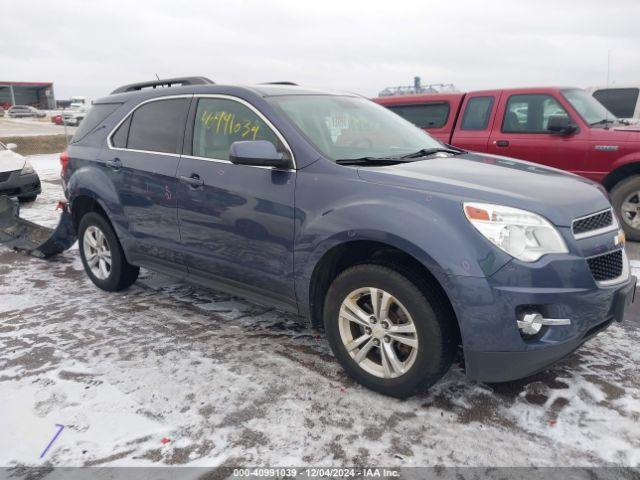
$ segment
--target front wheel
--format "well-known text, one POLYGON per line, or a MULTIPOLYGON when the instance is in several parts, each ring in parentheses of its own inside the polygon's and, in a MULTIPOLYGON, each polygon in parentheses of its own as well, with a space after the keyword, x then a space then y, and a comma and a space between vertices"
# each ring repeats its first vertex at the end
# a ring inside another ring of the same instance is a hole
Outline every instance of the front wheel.
POLYGON ((635 175, 620 182, 611 190, 611 199, 615 209, 621 221, 621 225, 628 239, 635 241, 640 241, 640 175, 635 175))
POLYGON ((418 283, 397 271, 381 265, 366 264, 349 268, 336 278, 329 289, 325 300, 324 315, 325 330, 331 347, 336 357, 348 374, 360 383, 371 389, 387 395, 404 398, 427 388, 435 383, 446 373, 454 358, 457 346, 456 336, 452 326, 455 319, 451 318, 438 295, 425 292, 428 288, 418 288, 418 283))
POLYGON ((90 212, 83 216, 80 222, 78 233, 80 254, 85 271, 94 284, 105 291, 117 291, 125 289, 135 282, 139 273, 139 267, 131 265, 127 262, 119 242, 113 229, 107 220, 97 212, 90 212))

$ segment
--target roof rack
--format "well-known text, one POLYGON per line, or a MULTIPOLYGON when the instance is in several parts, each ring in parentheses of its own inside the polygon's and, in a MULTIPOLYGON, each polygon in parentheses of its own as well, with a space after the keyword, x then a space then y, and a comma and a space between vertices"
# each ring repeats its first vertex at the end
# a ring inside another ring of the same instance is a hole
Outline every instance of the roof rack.
POLYGON ((299 86, 298 84, 293 82, 287 81, 276 81, 272 82, 264 82, 261 84, 266 85, 284 85, 295 86, 299 86))
POLYGON ((181 86, 213 84, 216 83, 205 77, 198 76, 200 77, 180 77, 168 79, 161 79, 144 82, 134 83, 121 86, 110 93, 112 94, 136 91, 147 88, 151 88, 181 86))

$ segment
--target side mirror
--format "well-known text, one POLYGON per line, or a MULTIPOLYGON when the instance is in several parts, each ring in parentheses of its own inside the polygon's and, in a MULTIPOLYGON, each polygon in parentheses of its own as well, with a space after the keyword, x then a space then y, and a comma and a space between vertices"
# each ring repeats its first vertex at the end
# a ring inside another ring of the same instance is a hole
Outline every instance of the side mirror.
POLYGON ((237 141, 232 143, 230 147, 229 160, 234 164, 256 166, 265 166, 279 168, 286 168, 290 166, 290 161, 284 158, 282 153, 277 152, 276 148, 271 142, 264 140, 256 140, 252 141, 237 141))
POLYGON ((17 149, 17 144, 13 143, 7 143, 6 146, 7 150, 16 151, 17 149))
POLYGON ((549 117, 547 125, 547 130, 553 133, 564 135, 568 135, 573 133, 577 130, 577 126, 573 124, 568 116, 562 115, 554 115, 549 117))

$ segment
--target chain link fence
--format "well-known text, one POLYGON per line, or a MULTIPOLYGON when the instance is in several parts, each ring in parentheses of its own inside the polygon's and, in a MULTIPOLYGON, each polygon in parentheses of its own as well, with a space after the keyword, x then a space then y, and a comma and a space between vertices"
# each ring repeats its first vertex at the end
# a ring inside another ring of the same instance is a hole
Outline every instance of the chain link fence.
POLYGON ((0 117, 0 142, 6 145, 15 144, 14 150, 24 156, 30 155, 60 153, 65 150, 77 127, 65 123, 62 111, 47 111, 45 116, 41 118, 11 118, 6 114, 0 117))

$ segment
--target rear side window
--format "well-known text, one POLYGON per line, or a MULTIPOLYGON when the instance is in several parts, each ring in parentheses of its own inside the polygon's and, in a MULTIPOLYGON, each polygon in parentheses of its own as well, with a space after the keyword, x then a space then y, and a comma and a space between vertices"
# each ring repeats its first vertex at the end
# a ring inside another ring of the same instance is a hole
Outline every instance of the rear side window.
POLYGON ((611 88, 594 91, 593 96, 611 112, 618 118, 632 118, 634 115, 635 109, 640 91, 638 88, 611 88))
POLYGON ((421 128, 441 128, 446 124, 449 114, 450 108, 449 103, 445 102, 432 103, 419 105, 403 105, 389 106, 388 108, 408 121, 421 128))
POLYGON ((236 101, 225 99, 211 99, 205 98, 199 100, 194 124, 192 154, 196 156, 224 160, 228 160, 230 147, 234 141, 264 140, 271 142, 277 150, 284 153, 284 147, 269 126, 254 112, 244 105, 236 101))
POLYGON ((71 143, 78 142, 94 129, 102 122, 122 104, 118 103, 106 103, 104 104, 94 104, 89 110, 86 116, 81 122, 79 127, 72 138, 71 143))
POLYGON ((487 128, 493 105, 495 99, 491 96, 478 96, 468 100, 462 120, 460 130, 484 130, 487 128))
POLYGON ((126 148, 127 144, 128 136, 129 129, 131 121, 131 116, 128 116, 126 120, 121 124, 111 138, 111 142, 114 147, 119 148, 126 148))
POLYGON ((189 99, 177 98, 172 99, 153 101, 142 105, 134 111, 131 120, 126 148, 138 150, 167 153, 179 153, 181 149, 181 142, 189 103, 189 99))

